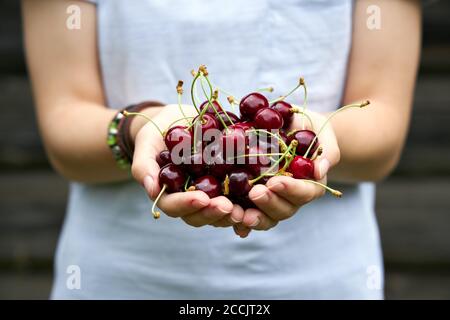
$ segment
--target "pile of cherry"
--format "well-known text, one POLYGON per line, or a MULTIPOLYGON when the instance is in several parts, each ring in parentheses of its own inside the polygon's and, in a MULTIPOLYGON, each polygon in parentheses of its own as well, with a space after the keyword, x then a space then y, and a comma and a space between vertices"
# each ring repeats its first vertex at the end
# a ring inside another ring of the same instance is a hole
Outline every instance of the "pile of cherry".
MULTIPOLYGON (((317 133, 308 129, 292 129, 291 125, 296 114, 304 117, 303 121, 309 120, 305 112, 306 100, 306 86, 302 77, 297 86, 290 93, 271 102, 260 92, 254 92, 247 95, 238 102, 231 96, 226 97, 231 104, 239 105, 240 116, 232 112, 225 111, 218 99, 218 90, 213 89, 205 66, 201 66, 197 72, 193 72, 194 79, 191 88, 192 103, 199 114, 194 118, 184 117, 178 121, 186 121, 185 125, 172 125, 162 134, 167 148, 158 155, 157 160, 161 168, 159 174, 160 193, 156 200, 152 211, 155 218, 159 217, 160 213, 154 209, 162 193, 186 192, 197 190, 203 191, 211 198, 223 195, 227 197, 234 203, 241 205, 244 209, 256 206, 247 196, 253 185, 261 183, 265 184, 272 176, 283 175, 305 180, 321 186, 338 197, 343 194, 314 180, 314 161, 322 152, 318 136, 323 127, 317 133), (301 86, 305 91, 305 100, 303 108, 295 107, 283 100, 301 86), (197 107, 195 95, 196 86, 200 81, 206 100, 197 107), (214 132, 208 136, 208 132, 214 132)), ((180 80, 177 87, 179 106, 182 113, 181 98, 183 84, 180 80)), ((351 107, 362 107, 369 105, 368 101, 344 107, 339 110, 351 107)))

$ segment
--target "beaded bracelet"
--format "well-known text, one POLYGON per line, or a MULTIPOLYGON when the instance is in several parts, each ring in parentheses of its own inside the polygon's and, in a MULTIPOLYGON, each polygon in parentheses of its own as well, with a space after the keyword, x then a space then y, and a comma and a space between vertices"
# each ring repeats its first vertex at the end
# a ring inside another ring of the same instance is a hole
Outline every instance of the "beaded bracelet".
POLYGON ((125 118, 123 114, 123 110, 122 110, 116 114, 110 123, 108 127, 107 143, 110 148, 114 158, 119 168, 126 170, 131 167, 131 159, 127 155, 123 147, 121 142, 119 133, 125 118))
POLYGON ((139 112, 146 108, 159 106, 163 106, 163 103, 155 101, 147 101, 137 104, 131 105, 119 111, 113 118, 108 127, 107 143, 111 150, 114 158, 119 168, 126 170, 130 169, 134 151, 134 143, 131 138, 130 129, 133 117, 127 117, 124 115, 124 111, 133 112, 139 112))

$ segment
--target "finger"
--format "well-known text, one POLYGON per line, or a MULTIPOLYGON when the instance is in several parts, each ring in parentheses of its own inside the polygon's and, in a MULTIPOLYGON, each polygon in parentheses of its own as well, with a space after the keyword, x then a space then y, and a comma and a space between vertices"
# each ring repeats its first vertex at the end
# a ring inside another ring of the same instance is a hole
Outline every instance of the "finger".
POLYGON ((243 220, 242 225, 248 228, 255 230, 268 230, 272 228, 277 225, 278 222, 272 219, 259 210, 258 209, 250 208, 245 211, 243 220))
POLYGON ((269 190, 288 201, 295 206, 299 207, 313 200, 322 196, 325 192, 324 188, 309 182, 302 180, 295 179, 291 177, 283 176, 277 176, 271 178, 266 184, 269 190))
POLYGON ((243 218, 244 214, 244 210, 238 205, 234 204, 233 207, 232 213, 229 215, 227 215, 212 224, 213 226, 218 227, 229 227, 241 222, 243 218))
POLYGON ((336 165, 340 160, 340 150, 337 142, 336 137, 331 127, 327 126, 320 135, 320 144, 322 148, 322 153, 314 162, 314 175, 316 180, 320 180, 324 178, 328 172, 330 168, 336 165))
POLYGON ((234 207, 230 200, 223 196, 222 196, 211 199, 208 206, 196 212, 182 217, 185 222, 190 225, 196 227, 200 227, 205 225, 212 224, 226 216, 231 214, 234 207))
POLYGON ((206 193, 202 191, 191 191, 189 192, 180 192, 169 194, 165 193, 161 196, 159 201, 156 205, 165 213, 171 217, 182 217, 187 215, 192 214, 206 207, 210 204, 210 200, 206 193))
POLYGON ((251 229, 247 227, 243 226, 241 223, 233 226, 233 231, 234 229, 235 234, 242 238, 246 238, 249 234, 251 231, 251 229))
POLYGON ((275 193, 270 190, 264 185, 255 185, 250 191, 249 196, 258 208, 271 218, 276 221, 283 220, 289 218, 297 211, 298 207, 294 205, 290 202, 279 196, 275 193))
POLYGON ((161 150, 156 146, 154 144, 155 137, 145 132, 143 132, 136 135, 135 148, 131 170, 133 177, 142 185, 143 185, 150 197, 150 198, 154 199, 157 195, 159 191, 158 180, 158 176, 160 168, 156 160, 156 156, 161 150))

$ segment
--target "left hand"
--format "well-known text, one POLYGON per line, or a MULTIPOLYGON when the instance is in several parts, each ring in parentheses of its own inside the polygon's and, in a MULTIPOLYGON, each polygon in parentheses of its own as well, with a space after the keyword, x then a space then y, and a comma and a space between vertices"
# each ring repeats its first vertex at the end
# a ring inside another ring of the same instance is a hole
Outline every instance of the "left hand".
MULTIPOLYGON (((234 230, 236 234, 242 237, 246 237, 252 230, 268 230, 277 225, 279 221, 287 219, 291 217, 298 211, 300 207, 324 195, 325 191, 322 187, 286 176, 275 176, 270 179, 266 185, 259 184, 254 186, 249 193, 250 198, 259 209, 248 209, 245 211, 242 223, 235 225, 234 230)), ((314 179, 326 185, 328 171, 340 161, 340 152, 336 137, 331 124, 327 124, 323 131, 320 133, 319 142, 323 149, 323 154, 314 161, 315 175, 314 179)), ((312 120, 314 128, 316 132, 326 120, 326 116, 313 112, 308 112, 312 120)), ((290 129, 302 128, 303 124, 302 116, 297 115, 290 129)), ((306 128, 311 129, 309 122, 305 118, 305 124, 306 128)))

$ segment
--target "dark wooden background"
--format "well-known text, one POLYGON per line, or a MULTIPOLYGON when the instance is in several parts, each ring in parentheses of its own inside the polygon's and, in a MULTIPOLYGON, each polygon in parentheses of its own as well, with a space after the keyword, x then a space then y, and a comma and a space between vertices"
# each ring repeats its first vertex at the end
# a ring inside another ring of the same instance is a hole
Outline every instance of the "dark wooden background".
MULTIPOLYGON (((415 100, 411 130, 401 162, 392 176, 378 185, 377 207, 384 252, 386 272, 386 296, 391 299, 408 298, 450 298, 450 34, 450 1, 443 0, 424 8, 424 48, 415 100)), ((1 102, 0 129, 0 299, 29 298, 47 299, 52 279, 52 259, 66 204, 67 183, 51 170, 45 156, 35 123, 31 94, 23 58, 19 6, 19 1, 0 0, 0 94, 1 102)))

